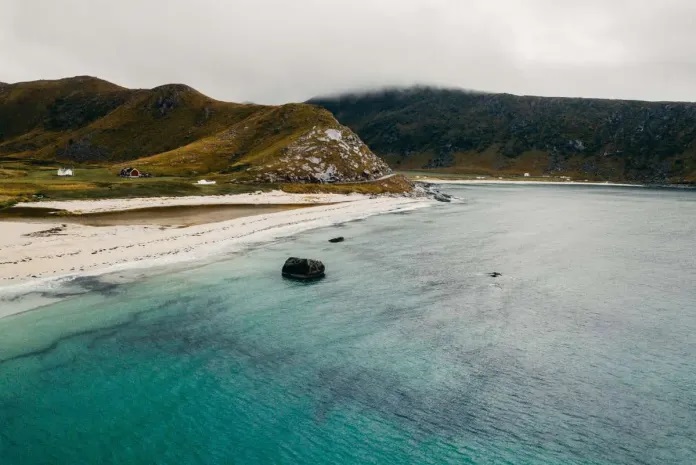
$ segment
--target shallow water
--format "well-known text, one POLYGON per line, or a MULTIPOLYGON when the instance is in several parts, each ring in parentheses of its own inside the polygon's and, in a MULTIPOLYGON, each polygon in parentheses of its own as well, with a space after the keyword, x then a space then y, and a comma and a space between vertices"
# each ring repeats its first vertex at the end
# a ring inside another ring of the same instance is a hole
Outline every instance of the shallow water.
POLYGON ((688 191, 588 187, 450 186, 446 189, 467 202, 378 217, 310 232, 213 264, 117 286, 93 284, 93 292, 32 312, 0 320, 0 464, 83 463, 241 463, 359 463, 696 464, 696 251, 696 193, 688 191), (289 254, 320 258, 327 264, 327 279, 305 285, 280 279, 280 266, 289 254), (327 238, 346 236, 344 244, 328 244, 327 238), (503 274, 495 280, 486 274, 494 270, 503 274))
POLYGON ((57 215, 58 210, 28 207, 19 207, 7 209, 0 211, 0 221, 10 221, 33 222, 61 224, 66 223, 81 224, 91 226, 152 225, 167 226, 188 226, 226 221, 248 216, 273 213, 301 208, 305 208, 310 205, 282 204, 256 205, 250 204, 228 204, 212 205, 179 206, 145 208, 119 211, 87 214, 57 215))

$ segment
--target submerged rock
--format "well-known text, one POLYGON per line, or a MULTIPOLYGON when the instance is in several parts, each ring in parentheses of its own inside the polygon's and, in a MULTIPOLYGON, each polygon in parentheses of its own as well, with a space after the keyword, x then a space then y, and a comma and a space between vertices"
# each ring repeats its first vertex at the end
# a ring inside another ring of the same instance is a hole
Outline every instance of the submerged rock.
POLYGON ((291 257, 286 260, 286 261, 282 269, 282 276, 286 278, 301 280, 311 280, 321 278, 325 276, 325 266, 321 261, 317 260, 303 258, 291 257))
POLYGON ((488 276, 495 278, 502 276, 502 274, 498 272, 493 272, 488 274, 490 275, 488 276))
POLYGON ((339 243, 344 241, 345 240, 344 237, 338 237, 330 239, 329 238, 329 242, 334 243, 339 243))

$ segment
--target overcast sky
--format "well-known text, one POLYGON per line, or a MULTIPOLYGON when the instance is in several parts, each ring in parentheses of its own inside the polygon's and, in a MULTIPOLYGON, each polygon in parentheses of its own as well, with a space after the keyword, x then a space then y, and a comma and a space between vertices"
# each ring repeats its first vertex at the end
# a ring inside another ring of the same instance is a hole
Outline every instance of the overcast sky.
POLYGON ((696 0, 209 0, 0 0, 0 81, 11 82, 91 74, 128 87, 151 87, 170 82, 186 83, 211 96, 222 100, 273 103, 305 100, 313 96, 341 91, 397 85, 426 84, 521 94, 696 101, 696 0))

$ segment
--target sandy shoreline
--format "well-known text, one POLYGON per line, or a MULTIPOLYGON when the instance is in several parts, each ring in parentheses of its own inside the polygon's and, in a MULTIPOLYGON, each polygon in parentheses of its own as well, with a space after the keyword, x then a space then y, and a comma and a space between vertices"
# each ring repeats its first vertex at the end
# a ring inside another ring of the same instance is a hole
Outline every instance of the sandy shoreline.
POLYGON ((73 213, 98 213, 160 207, 213 205, 239 205, 312 204, 321 204, 347 202, 366 198, 359 194, 348 195, 334 194, 291 194, 280 191, 264 192, 260 191, 255 193, 228 195, 195 196, 113 199, 30 202, 16 204, 15 207, 30 208, 41 208, 67 211, 73 213))
MULTIPOLYGON (((229 253, 304 231, 384 213, 409 210, 429 206, 432 201, 422 198, 392 197, 369 198, 361 195, 315 195, 270 193, 238 196, 219 196, 210 202, 238 204, 241 196, 262 204, 277 203, 287 204, 316 203, 322 205, 273 213, 248 216, 227 221, 190 226, 185 228, 169 228, 142 225, 93 227, 79 224, 58 225, 54 223, 0 222, 0 305, 0 318, 26 310, 8 303, 10 297, 29 293, 80 277, 104 274, 127 269, 144 268, 205 259, 224 253, 229 253)), ((93 212, 125 208, 142 208, 141 198, 107 201, 51 202, 50 208, 59 208, 71 211, 93 212)), ((190 205, 201 198, 176 198, 172 200, 180 205, 190 205)), ((44 208, 49 202, 32 204, 44 208)), ((154 206, 151 199, 147 199, 149 206, 154 206)), ((159 204, 166 199, 156 199, 159 204)))
POLYGON ((123 226, 140 225, 174 227, 186 227, 196 225, 221 222, 248 216, 273 213, 303 208, 311 207, 316 204, 227 204, 223 205, 170 206, 106 212, 72 214, 73 213, 59 214, 51 213, 38 208, 14 208, 10 210, 0 210, 0 222, 49 223, 56 225, 69 224, 80 224, 90 226, 123 226))
POLYGON ((477 179, 443 179, 419 177, 414 181, 432 184, 503 184, 526 185, 559 185, 582 186, 596 186, 619 187, 646 187, 641 184, 612 183, 606 182, 594 182, 572 181, 536 181, 514 180, 505 180, 487 179, 483 180, 477 179))

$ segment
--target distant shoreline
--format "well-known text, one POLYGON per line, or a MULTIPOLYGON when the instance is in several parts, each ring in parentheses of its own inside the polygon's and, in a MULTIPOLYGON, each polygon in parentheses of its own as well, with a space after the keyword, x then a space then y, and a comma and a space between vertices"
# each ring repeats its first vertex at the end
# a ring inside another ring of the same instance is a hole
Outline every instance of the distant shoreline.
POLYGON ((422 171, 415 171, 411 172, 403 171, 401 173, 408 177, 411 181, 432 184, 506 184, 529 185, 560 185, 583 186, 633 187, 650 188, 696 189, 696 183, 685 182, 683 183, 651 183, 629 182, 595 181, 590 181, 566 179, 562 177, 552 177, 548 178, 532 177, 527 178, 517 177, 501 177, 487 176, 482 179, 473 177, 473 175, 459 175, 443 173, 434 173, 430 174, 422 171))
POLYGON ((649 187, 648 185, 642 184, 617 183, 605 182, 562 181, 549 181, 501 180, 488 179, 484 180, 474 179, 444 179, 428 177, 415 177, 411 179, 415 182, 422 182, 432 184, 505 184, 528 185, 553 185, 592 186, 627 187, 649 187))

